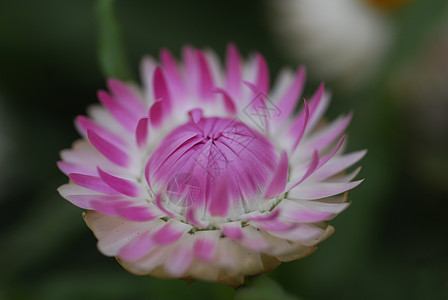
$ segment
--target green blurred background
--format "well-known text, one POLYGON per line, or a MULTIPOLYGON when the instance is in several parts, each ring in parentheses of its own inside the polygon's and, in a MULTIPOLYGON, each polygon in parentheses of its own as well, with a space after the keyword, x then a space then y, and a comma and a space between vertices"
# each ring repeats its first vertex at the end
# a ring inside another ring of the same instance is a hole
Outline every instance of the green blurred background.
MULTIPOLYGON (((336 227, 336 233, 321 245, 316 253, 304 259, 282 265, 249 288, 234 293, 233 289, 218 284, 138 277, 128 273, 112 258, 105 257, 97 251, 95 239, 81 218, 81 210, 60 197, 55 189, 68 180, 55 166, 60 152, 79 137, 73 125, 74 116, 84 114, 88 105, 96 102, 96 90, 105 88, 105 79, 98 61, 98 3, 91 0, 58 1, 2 0, 0 4, 0 194, 0 299, 233 299, 337 299, 448 299, 448 221, 448 94, 442 88, 448 86, 448 0, 415 0, 399 9, 388 12, 397 33, 377 74, 357 89, 346 89, 331 80, 326 85, 333 93, 333 100, 327 115, 329 119, 353 109, 356 115, 349 129, 349 150, 369 149, 360 176, 367 180, 350 194, 351 208, 330 223, 336 227), (433 48, 442 49, 441 58, 431 54, 433 48), (439 42, 440 33, 445 36, 445 44, 439 42), (426 74, 438 73, 435 79, 426 74)), ((227 42, 234 41, 244 56, 259 50, 269 62, 273 79, 282 66, 294 67, 298 64, 285 56, 272 31, 271 13, 265 1, 159 1, 116 1, 115 9, 132 73, 137 79, 139 59, 145 54, 156 56, 161 47, 169 48, 178 58, 181 47, 186 44, 214 49, 223 58, 227 42)), ((318 86, 320 81, 309 67, 306 97, 318 86)))

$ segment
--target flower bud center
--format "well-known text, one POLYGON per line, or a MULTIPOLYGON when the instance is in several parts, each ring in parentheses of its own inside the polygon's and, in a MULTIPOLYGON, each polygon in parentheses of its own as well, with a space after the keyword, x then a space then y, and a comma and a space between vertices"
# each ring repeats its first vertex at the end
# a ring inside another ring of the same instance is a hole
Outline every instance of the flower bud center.
POLYGON ((268 139, 257 131, 234 119, 214 118, 201 118, 197 123, 191 121, 178 127, 165 137, 148 160, 147 173, 148 182, 155 193, 164 194, 169 203, 179 207, 179 211, 185 211, 185 208, 192 207, 203 217, 208 214, 222 211, 242 213, 256 209, 260 204, 261 198, 260 193, 264 191, 272 176, 277 160, 274 147, 268 139))

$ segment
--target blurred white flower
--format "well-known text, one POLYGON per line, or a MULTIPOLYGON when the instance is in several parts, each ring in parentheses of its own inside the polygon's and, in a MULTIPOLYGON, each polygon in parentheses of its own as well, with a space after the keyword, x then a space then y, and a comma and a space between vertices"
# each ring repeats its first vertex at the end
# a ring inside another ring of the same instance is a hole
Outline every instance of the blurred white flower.
POLYGON ((389 15, 379 8, 394 4, 399 0, 383 1, 339 0, 280 0, 276 1, 268 1, 269 12, 272 16, 272 27, 279 44, 292 59, 305 63, 310 69, 314 71, 314 75, 327 81, 333 80, 347 87, 352 87, 360 85, 372 75, 383 58, 391 43, 394 29, 389 15))

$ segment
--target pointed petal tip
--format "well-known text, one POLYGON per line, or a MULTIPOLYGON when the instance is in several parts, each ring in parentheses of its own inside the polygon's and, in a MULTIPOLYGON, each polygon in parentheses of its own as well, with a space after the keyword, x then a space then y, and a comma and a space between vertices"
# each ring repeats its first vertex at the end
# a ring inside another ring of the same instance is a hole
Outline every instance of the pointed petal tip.
POLYGON ((248 81, 244 80, 243 79, 243 83, 255 94, 258 94, 260 92, 256 85, 248 81))
POLYGON ((137 187, 135 183, 129 180, 118 177, 115 176, 105 172, 99 167, 97 167, 97 170, 100 177, 103 181, 113 189, 122 194, 129 197, 137 197, 139 193, 137 187))
POLYGON ((227 49, 238 50, 237 46, 236 45, 233 41, 230 41, 227 45, 227 49))
POLYGON ((164 114, 163 105, 161 100, 159 99, 152 105, 149 111, 149 119, 152 126, 156 128, 160 126, 162 122, 164 114))
POLYGON ((159 56, 162 57, 170 55, 168 56, 171 56, 172 55, 170 50, 168 48, 164 47, 162 47, 159 52, 159 56))
POLYGON ((148 130, 149 118, 147 117, 143 117, 145 118, 140 119, 137 125, 137 127, 135 133, 135 137, 137 145, 139 148, 143 147, 146 143, 148 136, 148 130))
POLYGON ((197 124, 197 123, 201 120, 203 112, 201 108, 197 108, 190 110, 188 113, 190 118, 193 122, 197 124))
POLYGON ((217 93, 222 94, 224 102, 225 107, 228 113, 234 115, 237 113, 237 109, 235 103, 233 99, 225 90, 221 88, 214 87, 210 90, 214 93, 217 93))
POLYGON ((103 90, 97 90, 97 97, 101 100, 105 98, 106 97, 110 97, 110 95, 108 94, 109 93, 103 90))
POLYGON ((129 162, 129 156, 115 145, 105 139, 99 135, 94 131, 90 129, 87 129, 87 136, 91 144, 105 157, 110 161, 115 164, 119 166, 124 167, 128 166, 129 162))
POLYGON ((63 172, 62 168, 60 167, 65 163, 62 161, 57 161, 56 164, 59 169, 63 172))
POLYGON ((265 199, 269 199, 276 196, 284 191, 286 186, 288 174, 288 157, 286 151, 283 151, 280 158, 277 168, 275 171, 274 175, 269 184, 264 196, 265 199))
POLYGON ((120 85, 124 84, 123 83, 123 82, 116 78, 111 77, 106 80, 106 85, 107 83, 108 88, 112 90, 115 86, 120 85))

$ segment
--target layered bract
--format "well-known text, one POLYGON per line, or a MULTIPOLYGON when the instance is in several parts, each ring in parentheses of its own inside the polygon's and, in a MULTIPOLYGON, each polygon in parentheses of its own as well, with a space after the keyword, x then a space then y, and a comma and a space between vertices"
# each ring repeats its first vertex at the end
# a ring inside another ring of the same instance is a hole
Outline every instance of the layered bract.
POLYGON ((282 262, 298 259, 314 251, 317 244, 333 232, 333 228, 325 223, 347 207, 344 194, 362 181, 352 181, 360 169, 348 174, 344 171, 362 158, 364 151, 343 154, 345 130, 351 119, 351 113, 328 124, 320 122, 330 100, 322 84, 310 99, 299 105, 305 80, 305 70, 301 66, 297 71, 283 70, 271 90, 268 67, 263 57, 258 53, 243 62, 235 46, 229 45, 225 65, 221 65, 215 54, 187 47, 183 49, 181 62, 177 62, 167 50, 161 50, 160 63, 146 57, 142 63, 142 88, 113 79, 107 81, 109 92, 99 90, 98 97, 101 104, 90 107, 87 117, 79 116, 75 124, 84 138, 74 143, 72 149, 62 151, 59 167, 71 180, 59 188, 61 195, 74 204, 89 211, 83 217, 98 239, 98 247, 103 254, 117 257, 121 264, 132 273, 166 277, 188 278, 222 282, 234 286, 241 284, 247 275, 253 275, 273 269, 282 262))

